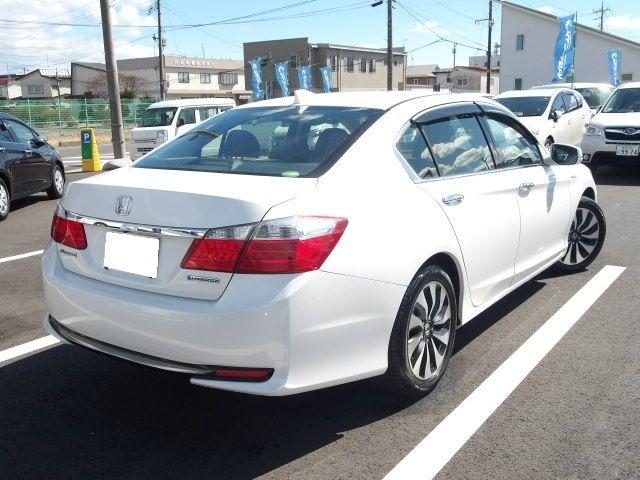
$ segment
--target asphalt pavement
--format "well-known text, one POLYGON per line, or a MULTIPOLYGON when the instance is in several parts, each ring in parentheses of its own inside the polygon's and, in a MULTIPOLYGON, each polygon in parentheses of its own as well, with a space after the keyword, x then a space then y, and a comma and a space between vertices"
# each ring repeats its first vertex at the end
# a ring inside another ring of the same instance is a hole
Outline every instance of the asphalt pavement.
MULTIPOLYGON (((229 478, 364 479, 382 478, 581 288, 607 264, 627 268, 441 470, 438 479, 511 479, 518 478, 567 479, 640 478, 640 313, 640 258, 637 254, 640 231, 640 169, 604 170, 596 177, 599 187, 599 200, 607 219, 607 239, 599 258, 583 273, 561 276, 546 272, 516 290, 458 331, 455 351, 444 379, 432 393, 419 401, 407 401, 386 395, 366 381, 283 398, 263 398, 194 387, 184 377, 135 366, 71 346, 60 345, 0 365, 0 478, 23 479, 225 479, 229 478)), ((39 255, 0 264, 0 289, 3 307, 0 313, 0 351, 46 335, 40 324, 46 312, 41 284, 39 255)), ((8 220, 0 224, 0 258, 41 250, 47 242, 55 201, 38 196, 17 202, 8 220)), ((68 174, 71 182, 86 174, 68 174)))

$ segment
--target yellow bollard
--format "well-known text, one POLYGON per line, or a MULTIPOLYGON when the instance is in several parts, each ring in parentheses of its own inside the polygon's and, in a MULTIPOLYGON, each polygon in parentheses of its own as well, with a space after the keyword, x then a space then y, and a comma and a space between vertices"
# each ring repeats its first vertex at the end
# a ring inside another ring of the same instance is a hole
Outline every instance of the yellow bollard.
POLYGON ((82 172, 91 172, 102 171, 102 163, 100 157, 97 140, 94 130, 90 128, 81 129, 81 141, 82 163, 82 172))

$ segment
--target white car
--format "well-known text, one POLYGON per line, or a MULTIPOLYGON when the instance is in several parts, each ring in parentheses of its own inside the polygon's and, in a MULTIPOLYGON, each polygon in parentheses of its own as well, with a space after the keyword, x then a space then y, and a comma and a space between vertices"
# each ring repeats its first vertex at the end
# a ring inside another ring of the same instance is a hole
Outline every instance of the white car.
POLYGON ((141 117, 139 125, 131 130, 131 144, 129 148, 131 160, 135 160, 161 145, 185 133, 207 119, 234 107, 235 103, 233 99, 227 98, 202 98, 198 99, 186 99, 162 101, 151 104, 141 117))
POLYGON ((446 370, 457 328, 551 265, 565 272, 583 269, 597 256, 605 237, 605 219, 596 202, 596 188, 589 169, 579 163, 579 148, 554 144, 549 154, 506 108, 479 95, 396 92, 312 93, 302 91, 290 97, 252 103, 223 113, 126 167, 71 183, 53 219, 52 238, 43 255, 44 289, 49 311, 44 324, 59 339, 138 363, 187 374, 193 384, 261 395, 286 395, 371 377, 397 392, 420 396, 433 388, 446 370), (327 125, 310 148, 317 125, 327 125), (278 131, 280 141, 274 144, 265 133, 278 131))
POLYGON ((591 116, 589 107, 580 94, 567 88, 517 90, 500 93, 494 100, 505 106, 514 113, 525 126, 547 147, 554 143, 561 143, 579 146, 582 138, 584 125, 588 122, 591 116))
POLYGON ((580 93, 580 94, 588 104, 592 114, 595 115, 599 107, 603 105, 615 89, 612 85, 604 83, 578 82, 574 83, 559 83, 536 86, 532 87, 532 89, 546 89, 563 87, 572 89, 580 93))
POLYGON ((623 165, 627 164, 640 165, 640 82, 624 83, 615 90, 609 99, 585 127, 582 143, 583 161, 594 170, 601 165, 623 165))

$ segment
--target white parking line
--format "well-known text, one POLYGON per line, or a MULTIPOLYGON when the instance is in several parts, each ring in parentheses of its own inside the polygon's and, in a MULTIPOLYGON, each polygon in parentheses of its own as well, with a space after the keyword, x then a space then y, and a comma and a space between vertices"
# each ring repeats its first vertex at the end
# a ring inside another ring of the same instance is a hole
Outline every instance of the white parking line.
POLYGON ((61 341, 51 335, 46 336, 2 351, 0 351, 0 363, 38 351, 57 344, 61 341))
POLYGON ((431 479, 438 473, 524 379, 619 276, 626 268, 607 265, 599 272, 547 321, 431 432, 397 465, 383 479, 390 480, 413 478, 431 479))
POLYGON ((34 251, 26 253, 8 257, 0 258, 0 263, 3 263, 21 259, 42 254, 44 250, 37 250, 39 251, 34 251))

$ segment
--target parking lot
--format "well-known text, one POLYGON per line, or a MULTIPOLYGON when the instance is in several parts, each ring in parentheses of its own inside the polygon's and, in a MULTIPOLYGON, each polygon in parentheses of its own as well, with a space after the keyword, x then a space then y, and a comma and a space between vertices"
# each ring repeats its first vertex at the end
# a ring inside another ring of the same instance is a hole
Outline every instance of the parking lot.
MULTIPOLYGON (((445 465, 437 478, 640 478, 640 329, 640 259, 637 253, 640 233, 640 169, 602 169, 598 172, 599 200, 607 218, 607 238, 601 254, 585 273, 559 277, 547 272, 528 282, 459 330, 448 372, 433 393, 416 402, 388 396, 366 381, 289 397, 263 398, 194 387, 183 377, 125 363, 71 346, 59 345, 0 363, 0 478, 118 478, 183 479, 246 478, 383 478, 418 444, 607 264, 627 268, 445 465)), ((47 242, 55 203, 42 194, 17 201, 9 218, 0 225, 0 288, 3 308, 0 314, 0 352, 46 335, 41 324, 46 311, 41 282, 39 252, 47 242)), ((88 174, 71 173, 67 179, 73 182, 88 174)), ((425 467, 439 459, 420 458, 425 467)))

